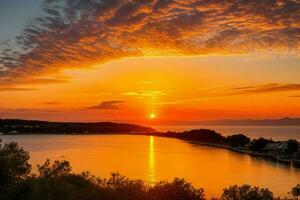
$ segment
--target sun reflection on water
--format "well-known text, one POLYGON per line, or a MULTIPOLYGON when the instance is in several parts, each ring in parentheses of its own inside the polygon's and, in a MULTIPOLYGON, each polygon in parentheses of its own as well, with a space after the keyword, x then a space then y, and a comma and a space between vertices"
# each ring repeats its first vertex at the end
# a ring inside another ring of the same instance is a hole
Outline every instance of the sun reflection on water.
POLYGON ((149 138, 149 162, 148 160, 149 164, 149 172, 148 174, 150 183, 153 184, 156 182, 156 177, 155 160, 155 149, 154 138, 155 137, 151 136, 149 138))

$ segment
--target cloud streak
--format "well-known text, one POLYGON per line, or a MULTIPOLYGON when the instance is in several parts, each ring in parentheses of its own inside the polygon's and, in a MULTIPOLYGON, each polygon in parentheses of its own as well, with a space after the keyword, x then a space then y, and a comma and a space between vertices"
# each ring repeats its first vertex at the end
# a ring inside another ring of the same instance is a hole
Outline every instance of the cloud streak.
POLYGON ((235 94, 261 94, 279 92, 283 92, 296 91, 300 91, 300 84, 283 84, 275 83, 271 83, 269 84, 243 87, 235 88, 234 91, 235 94))
POLYGON ((9 86, 31 82, 44 83, 43 79, 36 78, 68 68, 82 68, 126 57, 152 55, 196 55, 219 54, 240 54, 260 52, 277 52, 299 55, 300 45, 300 3, 296 0, 257 0, 247 1, 235 0, 229 1, 193 0, 64 0, 44 0, 43 7, 44 15, 34 20, 17 39, 18 47, 6 47, 0 54, 0 84, 9 86))
POLYGON ((106 101, 102 102, 98 105, 89 107, 87 107, 87 109, 91 109, 106 110, 113 110, 120 109, 120 105, 126 102, 122 101, 118 101, 114 100, 112 101, 106 101))
POLYGON ((32 88, 28 88, 14 87, 0 86, 0 93, 1 91, 4 92, 2 91, 8 92, 9 91, 13 92, 17 91, 21 92, 19 91, 32 91, 36 89, 32 88))

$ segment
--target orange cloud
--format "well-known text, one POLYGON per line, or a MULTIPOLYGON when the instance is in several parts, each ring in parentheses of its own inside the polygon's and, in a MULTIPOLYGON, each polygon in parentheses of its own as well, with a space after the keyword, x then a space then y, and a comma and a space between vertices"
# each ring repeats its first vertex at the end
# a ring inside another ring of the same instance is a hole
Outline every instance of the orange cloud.
POLYGON ((31 91, 36 89, 32 88, 24 88, 20 87, 8 86, 10 87, 4 86, 5 87, 1 86, 0 87, 0 92, 3 91, 31 91))
POLYGON ((21 84, 36 81, 40 84, 46 82, 38 77, 64 69, 69 68, 89 67, 93 65, 125 57, 142 56, 149 54, 176 55, 234 54, 238 53, 271 52, 280 52, 286 54, 299 55, 300 45, 300 2, 293 0, 279 0, 263 1, 259 0, 247 1, 234 0, 230 1, 194 0, 138 0, 134 1, 128 0, 105 0, 101 1, 85 0, 58 0, 54 1, 44 0, 44 15, 34 20, 32 24, 25 28, 22 35, 17 38, 18 47, 8 47, 1 52, 0 63, 0 85, 21 84))
POLYGON ((300 98, 300 95, 293 95, 289 97, 296 98, 300 98))
POLYGON ((87 107, 87 109, 97 109, 102 110, 100 109, 108 110, 112 110, 119 109, 120 104, 122 104, 125 102, 123 101, 118 101, 115 100, 111 101, 106 101, 102 102, 98 105, 95 106, 87 107))

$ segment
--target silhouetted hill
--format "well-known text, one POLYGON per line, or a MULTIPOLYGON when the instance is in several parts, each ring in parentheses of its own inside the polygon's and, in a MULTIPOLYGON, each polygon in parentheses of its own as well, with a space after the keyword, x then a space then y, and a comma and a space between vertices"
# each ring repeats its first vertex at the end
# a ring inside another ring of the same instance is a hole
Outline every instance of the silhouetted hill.
POLYGON ((105 133, 124 133, 145 132, 151 132, 155 131, 154 129, 137 125, 120 123, 105 122, 87 123, 65 122, 53 122, 30 120, 8 119, 0 119, 0 132, 7 134, 15 134, 20 133, 24 134, 29 133, 36 133, 59 134, 72 134, 105 133))

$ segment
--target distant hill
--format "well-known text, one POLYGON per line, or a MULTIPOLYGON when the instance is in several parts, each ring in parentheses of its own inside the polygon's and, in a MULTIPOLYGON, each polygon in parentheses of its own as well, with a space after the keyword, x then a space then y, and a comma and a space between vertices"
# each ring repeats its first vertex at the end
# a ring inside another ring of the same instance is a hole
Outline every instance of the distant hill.
POLYGON ((144 132, 142 133, 154 132, 155 130, 151 128, 137 125, 121 123, 104 122, 88 123, 66 122, 53 122, 30 120, 8 119, 0 119, 0 133, 5 134, 27 134, 25 133, 32 134, 44 134, 42 133, 51 134, 83 134, 106 133, 139 133, 144 132))
POLYGON ((203 121, 197 122, 197 124, 202 125, 215 125, 234 126, 300 126, 300 118, 281 118, 279 119, 227 119, 217 120, 203 121))

